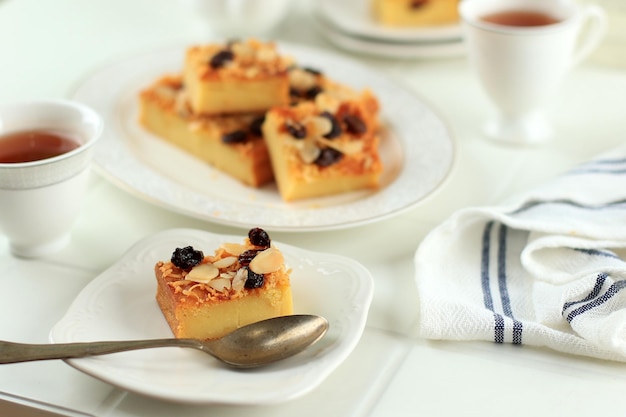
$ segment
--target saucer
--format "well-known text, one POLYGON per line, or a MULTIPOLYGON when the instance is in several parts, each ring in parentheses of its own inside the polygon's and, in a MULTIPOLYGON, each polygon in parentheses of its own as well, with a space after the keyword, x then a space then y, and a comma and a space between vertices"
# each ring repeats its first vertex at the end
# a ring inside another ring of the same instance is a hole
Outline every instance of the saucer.
POLYGON ((465 51, 464 46, 460 38, 440 39, 431 38, 427 40, 417 41, 393 41, 379 40, 372 38, 357 35, 342 31, 335 26, 321 15, 318 14, 314 20, 318 30, 324 38, 335 46, 349 52, 354 52, 374 57, 378 57, 400 59, 421 59, 448 58, 462 56, 465 51))

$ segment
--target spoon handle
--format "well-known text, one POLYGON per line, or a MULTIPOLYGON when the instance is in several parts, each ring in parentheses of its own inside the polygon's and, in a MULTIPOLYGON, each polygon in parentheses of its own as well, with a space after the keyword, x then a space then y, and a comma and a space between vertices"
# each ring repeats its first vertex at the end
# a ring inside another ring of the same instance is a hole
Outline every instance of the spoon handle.
POLYGON ((198 349, 202 349, 202 343, 193 339, 170 339, 133 340, 129 341, 111 341, 68 343, 34 344, 19 343, 4 341, 0 341, 0 364, 15 363, 20 362, 55 359, 62 359, 77 358, 89 356, 106 354, 124 351, 160 347, 185 347, 198 349))

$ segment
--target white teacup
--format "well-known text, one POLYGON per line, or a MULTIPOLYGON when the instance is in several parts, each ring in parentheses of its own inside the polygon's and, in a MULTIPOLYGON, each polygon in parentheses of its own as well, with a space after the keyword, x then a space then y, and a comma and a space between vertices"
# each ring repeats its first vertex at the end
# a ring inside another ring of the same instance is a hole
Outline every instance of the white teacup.
POLYGON ((222 37, 239 38, 253 36, 264 36, 282 21, 291 7, 291 0, 193 0, 196 14, 207 23, 212 32, 222 37))
POLYGON ((553 97, 566 73, 589 54, 599 43, 606 31, 606 15, 602 9, 594 5, 581 6, 574 0, 463 0, 459 7, 470 64, 477 73, 487 94, 498 110, 497 116, 486 125, 486 134, 490 137, 504 142, 522 144, 542 142, 553 135, 552 128, 544 114, 544 108, 553 97), (535 13, 555 20, 550 23, 528 22, 522 18, 532 18, 535 13), (486 16, 500 22, 487 21, 486 16), (514 21, 505 22, 505 17, 514 21))
POLYGON ((65 100, 40 100, 0 106, 0 156, 6 159, 0 162, 0 233, 8 237, 11 250, 14 255, 22 257, 38 257, 61 249, 69 242, 71 230, 80 210, 91 164, 92 148, 101 135, 103 123, 99 115, 85 105, 65 100), (19 132, 52 132, 58 136, 71 139, 77 143, 75 148, 59 155, 28 161, 7 159, 9 137, 19 137, 23 143, 27 137, 19 132))

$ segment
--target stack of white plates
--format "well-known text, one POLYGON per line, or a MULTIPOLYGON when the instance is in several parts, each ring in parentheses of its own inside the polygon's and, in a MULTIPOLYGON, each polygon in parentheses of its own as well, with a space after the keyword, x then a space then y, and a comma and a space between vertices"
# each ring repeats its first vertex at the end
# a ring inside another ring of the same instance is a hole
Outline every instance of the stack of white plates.
POLYGON ((461 34, 461 28, 459 24, 427 28, 391 28, 382 26, 374 21, 371 15, 371 0, 318 0, 315 15, 315 21, 322 35, 330 42, 336 46, 343 49, 375 56, 397 58, 436 58, 460 56, 464 51, 461 34))

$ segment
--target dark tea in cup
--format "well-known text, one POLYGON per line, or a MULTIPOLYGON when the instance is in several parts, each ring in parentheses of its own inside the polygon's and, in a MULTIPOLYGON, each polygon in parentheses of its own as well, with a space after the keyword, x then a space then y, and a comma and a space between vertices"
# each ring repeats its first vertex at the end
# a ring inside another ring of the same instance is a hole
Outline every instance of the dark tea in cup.
POLYGON ((17 163, 30 162, 50 158, 61 155, 79 147, 80 143, 66 135, 58 132, 45 130, 26 130, 0 135, 0 163, 17 163))
POLYGON ((560 20, 544 12, 527 10, 509 10, 505 11, 501 11, 488 14, 481 17, 481 20, 490 23, 507 26, 526 27, 532 27, 550 25, 560 22, 560 20))

